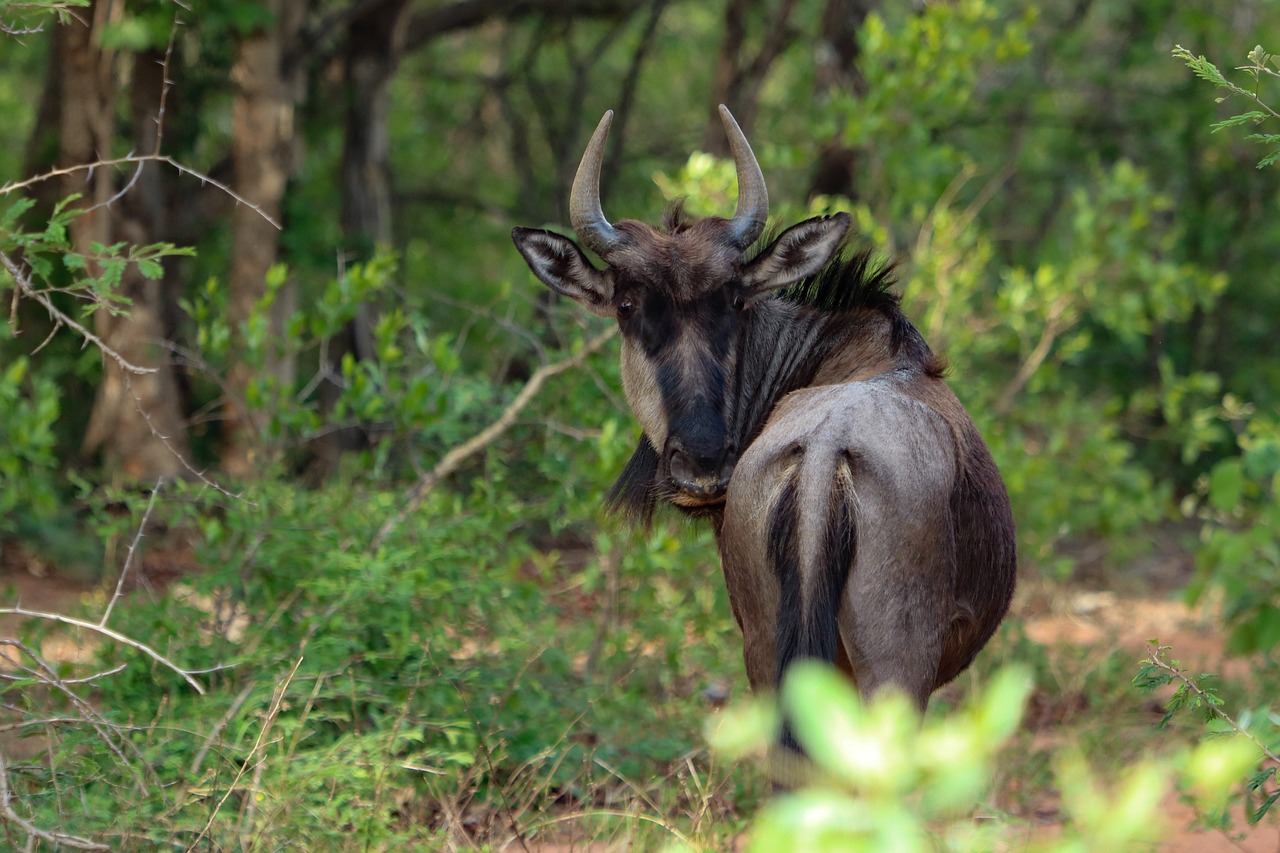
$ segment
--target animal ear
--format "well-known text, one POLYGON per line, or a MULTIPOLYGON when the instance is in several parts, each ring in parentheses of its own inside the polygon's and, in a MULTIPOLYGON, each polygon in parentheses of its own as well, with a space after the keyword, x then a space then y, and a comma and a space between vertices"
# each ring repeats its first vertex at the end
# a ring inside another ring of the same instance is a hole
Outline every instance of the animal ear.
POLYGON ((801 222, 785 231, 745 268, 742 281, 749 291, 761 293, 785 287, 820 271, 831 259, 840 245, 851 222, 850 216, 844 212, 829 216, 817 217, 801 222))
POLYGON ((613 288, 612 276, 606 271, 596 269, 573 240, 546 230, 517 227, 512 230, 512 239, 534 274, 551 289, 575 300, 597 315, 613 318, 617 314, 612 304, 613 288))

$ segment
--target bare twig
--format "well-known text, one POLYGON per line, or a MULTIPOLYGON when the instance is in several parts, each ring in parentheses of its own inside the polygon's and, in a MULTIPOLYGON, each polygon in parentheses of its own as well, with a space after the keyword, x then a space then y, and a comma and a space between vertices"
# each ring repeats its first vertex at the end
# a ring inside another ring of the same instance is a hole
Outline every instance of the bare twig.
POLYGON ((162 86, 155 120, 156 126, 156 135, 153 153, 159 155, 161 151, 165 127, 164 120, 166 114, 168 96, 174 82, 170 79, 171 62, 178 29, 185 24, 175 12, 164 57, 161 63, 162 71, 162 86))
MULTIPOLYGON (((120 673, 126 668, 126 664, 120 664, 110 669, 78 678, 67 678, 61 679, 61 683, 66 685, 89 684, 120 673)), ((19 680, 17 677, 5 674, 0 674, 0 679, 15 681, 19 680)), ((10 727, 0 725, 0 732, 10 727)), ((0 644, 4 644, 9 640, 0 640, 0 644)), ((15 726, 21 728, 26 726, 15 726)))
POLYGON ((255 685, 251 683, 244 688, 235 698, 228 710, 210 731, 200 749, 193 760, 190 772, 192 776, 198 774, 209 751, 230 722, 250 696, 255 685))
POLYGON ((192 850, 197 849, 202 841, 207 835, 214 821, 229 797, 236 790, 240 780, 251 764, 257 764, 264 760, 258 755, 279 714, 285 694, 303 660, 301 655, 289 673, 277 686, 266 716, 253 746, 238 770, 236 775, 212 811, 205 825, 195 839, 187 848, 192 850))
POLYGON ((114 607, 121 595, 124 587, 124 583, 131 566, 157 498, 163 484, 163 477, 156 484, 152 491, 142 519, 139 524, 136 534, 129 547, 124 565, 121 570, 114 592, 106 607, 98 625, 105 628, 114 607))
POLYGON ((428 472, 424 474, 407 494, 402 511, 386 521, 371 542, 371 548, 377 549, 386 538, 418 508, 426 497, 441 481, 452 474, 469 458, 485 448, 510 428, 516 421, 519 414, 551 377, 580 366, 591 355, 599 351, 617 332, 617 327, 610 329, 587 342, 577 353, 563 360, 539 367, 530 377, 521 390, 498 418, 483 430, 464 443, 453 448, 428 472))
POLYGON ((31 610, 18 606, 14 607, 0 608, 0 615, 11 615, 41 619, 82 628, 102 635, 142 652, 149 657, 177 674, 202 696, 206 689, 194 678, 193 671, 182 668, 146 644, 99 624, 55 613, 31 610))
POLYGON ((92 173, 96 168, 107 168, 151 162, 156 162, 168 165, 180 173, 195 178, 203 184, 209 184, 231 197, 237 204, 246 206, 279 230, 283 230, 282 226, 275 218, 263 211, 261 207, 249 201, 227 185, 199 171, 186 166, 168 155, 155 154, 131 155, 55 169, 26 180, 0 185, 0 195, 6 195, 57 177, 84 172, 92 173))
POLYGON ((135 409, 146 423, 151 433, 179 463, 189 473, 196 478, 203 484, 232 500, 245 500, 249 506, 258 506, 255 502, 245 499, 242 493, 233 493, 208 477, 203 470, 198 470, 185 456, 180 449, 172 444, 167 436, 160 432, 153 421, 149 412, 133 389, 129 378, 125 375, 124 380, 126 389, 134 401, 135 409))

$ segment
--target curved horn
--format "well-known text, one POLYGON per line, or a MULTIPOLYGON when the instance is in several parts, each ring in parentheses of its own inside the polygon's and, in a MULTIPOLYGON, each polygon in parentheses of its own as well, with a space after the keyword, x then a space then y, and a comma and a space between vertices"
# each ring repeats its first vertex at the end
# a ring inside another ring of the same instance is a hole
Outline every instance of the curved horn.
POLYGON ((570 204, 570 224, 582 243, 604 259, 623 242, 622 237, 604 216, 600 199, 600 175, 606 140, 613 116, 613 110, 605 112, 590 140, 578 167, 572 186, 570 204))
POLYGON ((730 239, 737 248, 744 249, 756 241, 764 230, 768 215, 768 195, 764 177, 749 143, 727 107, 722 104, 718 108, 726 132, 737 170, 738 190, 737 208, 729 227, 730 239))

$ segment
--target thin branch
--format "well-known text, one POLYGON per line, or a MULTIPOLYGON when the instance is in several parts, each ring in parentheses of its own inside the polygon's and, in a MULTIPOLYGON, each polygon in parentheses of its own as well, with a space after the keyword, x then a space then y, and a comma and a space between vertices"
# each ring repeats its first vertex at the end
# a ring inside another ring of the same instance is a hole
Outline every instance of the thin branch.
POLYGON ((277 686, 265 719, 253 746, 238 770, 236 775, 211 813, 206 823, 194 841, 189 845, 188 849, 196 849, 207 835, 214 821, 229 797, 236 789, 242 777, 251 763, 259 764, 266 759, 257 757, 264 744, 264 740, 273 727, 281 709, 285 694, 304 658, 300 655, 288 675, 277 686))
POLYGON ((216 741, 250 696, 255 685, 251 682, 236 696, 228 710, 212 728, 194 758, 189 773, 193 776, 198 774, 208 753, 216 741))
POLYGON ((371 542, 371 548, 377 549, 387 537, 417 509, 428 494, 444 479, 453 473, 469 458, 485 448, 510 428, 516 421, 518 416, 551 377, 582 365, 588 357, 601 349, 617 332, 616 325, 589 341, 573 356, 554 363, 541 365, 530 377, 522 389, 497 419, 483 430, 464 443, 453 448, 428 472, 420 478, 406 496, 403 509, 385 523, 371 542))
POLYGON ((0 252, 0 263, 13 279, 19 292, 41 304, 50 315, 56 324, 65 325, 75 330, 87 341, 95 345, 104 354, 116 361, 123 370, 139 375, 155 373, 157 369, 138 366, 131 363, 98 336, 55 306, 46 293, 33 286, 29 276, 25 275, 17 263, 11 259, 7 253, 0 252))
POLYGON ((249 201, 225 184, 199 171, 182 164, 170 156, 158 154, 132 155, 55 169, 23 181, 0 185, 0 195, 6 195, 57 177, 83 172, 91 172, 97 168, 105 168, 150 162, 156 162, 168 165, 180 173, 193 177, 203 184, 209 184, 225 193, 238 204, 248 207, 278 230, 283 230, 282 225, 259 206, 249 201))
POLYGON ((38 655, 35 651, 19 640, 8 638, 0 638, 0 645, 13 647, 34 663, 38 671, 6 657, 20 669, 30 674, 41 683, 58 691, 80 712, 82 720, 91 727, 123 767, 128 768, 140 792, 147 792, 146 781, 123 753, 126 746, 141 758, 139 747, 129 739, 119 736, 121 728, 103 717, 91 703, 71 689, 66 681, 60 677, 56 669, 38 655))
POLYGON ((1067 295, 1052 306, 1040 338, 1035 347, 1002 391, 995 405, 996 414, 1005 415, 1011 410, 1014 399, 1031 379, 1047 358, 1054 343, 1061 334, 1071 327, 1072 323, 1063 319, 1073 300, 1073 296, 1067 295))
MULTIPOLYGON (((120 673, 126 668, 127 664, 119 664, 111 669, 79 678, 65 678, 61 680, 61 684, 68 685, 89 684, 120 673)), ((0 674, 0 679, 15 681, 21 680, 16 677, 5 674, 0 674)), ((0 731, 4 731, 10 728, 20 728, 25 726, 19 725, 17 726, 0 726, 0 731)), ((0 644, 7 644, 11 641, 7 639, 0 640, 0 644)), ((33 672, 28 668, 23 667, 26 672, 33 672)))
POLYGON ((201 695, 205 694, 205 689, 193 676, 192 671, 182 668, 146 644, 99 624, 55 613, 30 610, 21 606, 0 608, 0 615, 13 615, 22 617, 42 619, 85 629, 100 634, 139 651, 177 674, 201 695))
MULTIPOLYGON (((72 725, 79 725, 85 721, 77 717, 50 717, 46 718, 24 720, 12 723, 0 724, 0 733, 19 731, 30 728, 39 728, 49 726, 72 725)), ((13 710, 12 706, 5 705, 6 709, 13 710)))
POLYGON ((159 493, 164 482, 162 477, 157 482, 150 495, 149 501, 134 538, 129 546, 125 562, 122 568, 113 594, 107 605, 99 622, 99 627, 105 627, 115 605, 122 593, 125 581, 159 493))
POLYGON ((1249 739, 1268 760, 1280 764, 1280 757, 1265 745, 1246 728, 1242 726, 1217 704, 1199 685, 1195 680, 1186 675, 1185 670, 1164 660, 1162 653, 1170 648, 1148 642, 1147 661, 1167 673, 1197 695, 1205 707, 1229 725, 1233 730, 1249 739))
POLYGON ((165 127, 164 120, 166 114, 168 96, 174 82, 170 79, 171 61, 178 28, 184 25, 175 12, 170 31, 169 38, 164 57, 161 63, 162 71, 162 86, 155 120, 156 126, 156 135, 153 153, 159 155, 161 150, 165 127))
MULTIPOLYGON (((126 375, 124 379, 126 389, 134 401, 135 409, 147 424, 152 434, 179 463, 193 476, 197 478, 200 482, 232 500, 243 500, 250 506, 256 507, 257 503, 244 498, 242 493, 233 493, 208 477, 203 470, 197 470, 193 464, 186 458, 180 450, 171 443, 168 436, 161 434, 155 425, 149 412, 133 389, 130 380, 126 375)), ((157 343, 162 345, 166 342, 161 341, 157 343)))

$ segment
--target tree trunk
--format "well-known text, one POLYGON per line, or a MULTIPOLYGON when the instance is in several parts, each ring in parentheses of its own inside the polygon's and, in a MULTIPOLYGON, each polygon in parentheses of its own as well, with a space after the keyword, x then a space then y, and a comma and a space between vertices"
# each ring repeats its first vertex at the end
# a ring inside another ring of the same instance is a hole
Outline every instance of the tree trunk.
MULTIPOLYGON (((85 451, 101 451, 106 469, 116 476, 143 481, 176 477, 182 470, 183 426, 166 349, 157 344, 164 339, 159 286, 142 278, 133 266, 126 270, 119 293, 131 300, 127 317, 100 310, 95 313, 95 331, 108 347, 132 363, 155 371, 141 376, 126 371, 111 357, 103 357, 103 372, 84 440, 85 451)), ((61 96, 59 160, 64 166, 91 163, 111 156, 116 85, 113 54, 100 48, 99 37, 103 26, 124 12, 120 0, 99 0, 57 32, 54 56, 63 76, 58 88, 61 96)), ((80 205, 89 211, 72 221, 71 237, 74 250, 86 257, 90 275, 102 272, 94 259, 93 243, 108 244, 120 239, 136 243, 152 242, 158 215, 149 202, 131 206, 118 201, 108 207, 115 188, 111 170, 100 168, 66 175, 61 188, 64 194, 83 193, 80 205)), ((135 79, 135 115, 141 108, 137 100, 158 99, 160 75, 144 72, 144 79, 135 79), (147 89, 148 84, 155 84, 154 94, 147 89)), ((140 197, 156 178, 154 171, 140 177, 134 190, 140 197)), ((147 123, 135 120, 136 127, 147 123)))
MULTIPOLYGON (((393 240, 388 135, 389 84, 393 78, 403 46, 408 20, 408 0, 383 0, 372 5, 348 24, 344 52, 346 104, 341 183, 341 222, 348 258, 361 261, 370 258, 378 246, 389 246, 393 240)), ((356 316, 328 346, 329 376, 339 376, 343 359, 349 354, 359 361, 373 356, 372 325, 378 306, 364 303, 356 308, 356 316)), ((341 453, 366 446, 366 430, 354 426, 329 431, 312 443, 316 474, 322 478, 336 472, 341 453)), ((323 411, 332 412, 342 389, 333 381, 327 378, 318 389, 323 411)))
MULTIPOLYGON (((859 96, 866 94, 866 81, 857 68, 859 49, 857 36, 867 16, 876 6, 875 0, 827 0, 823 11, 820 40, 826 49, 818 52, 823 59, 817 67, 817 93, 820 99, 831 92, 850 91, 859 96)), ((824 144, 819 153, 810 184, 810 197, 821 195, 840 195, 853 200, 857 197, 856 179, 859 151, 841 142, 842 132, 838 130, 835 137, 824 144)))
POLYGON ((726 0, 724 20, 724 36, 717 59, 708 122, 702 145, 702 149, 719 157, 730 157, 728 144, 718 112, 719 104, 727 104, 745 134, 750 138, 758 111, 760 89, 774 62, 794 40, 796 35, 789 22, 797 0, 782 0, 772 13, 761 0, 726 0), (757 51, 749 50, 748 22, 753 17, 765 18, 764 33, 757 51))
MULTIPOLYGON (((132 363, 151 368, 154 372, 142 375, 129 374, 113 359, 104 359, 104 375, 95 402, 87 439, 101 441, 107 466, 130 479, 147 481, 178 476, 183 472, 187 450, 185 426, 170 348, 162 344, 174 337, 175 292, 165 281, 146 280, 133 265, 122 275, 121 292, 131 301, 128 316, 112 316, 100 310, 97 330, 107 343, 132 363)), ((139 164, 135 182, 116 208, 115 237, 139 246, 166 239, 167 203, 163 177, 158 163, 139 164)), ((135 55, 130 103, 133 147, 137 151, 156 151, 158 127, 156 121, 164 80, 163 55, 155 50, 135 55)))
MULTIPOLYGON (((252 364, 244 333, 247 324, 265 300, 267 273, 279 258, 279 231, 263 214, 279 222, 286 185, 292 168, 295 137, 295 105, 299 99, 302 68, 287 59, 295 48, 307 10, 305 3, 273 0, 267 5, 276 18, 272 25, 242 36, 233 73, 232 153, 235 191, 249 204, 237 204, 231 215, 232 263, 229 281, 228 315, 231 337, 223 426, 222 469, 232 477, 247 478, 270 462, 261 441, 265 425, 248 404, 250 384, 262 375, 287 387, 293 385, 294 363, 284 347, 271 347, 260 364, 252 364)), ((268 342, 283 342, 285 325, 296 298, 288 284, 267 307, 268 342)))

